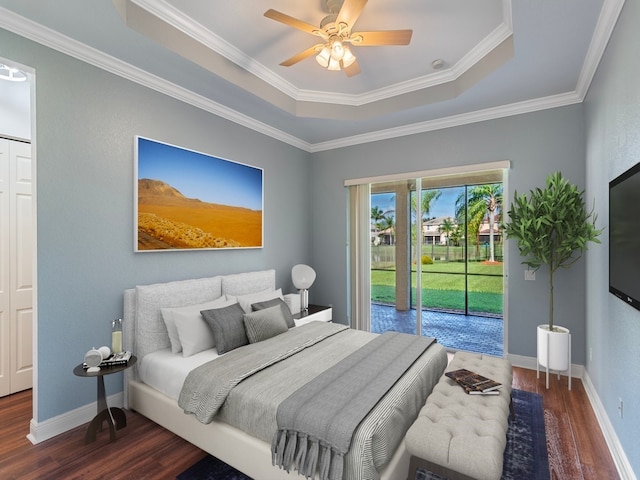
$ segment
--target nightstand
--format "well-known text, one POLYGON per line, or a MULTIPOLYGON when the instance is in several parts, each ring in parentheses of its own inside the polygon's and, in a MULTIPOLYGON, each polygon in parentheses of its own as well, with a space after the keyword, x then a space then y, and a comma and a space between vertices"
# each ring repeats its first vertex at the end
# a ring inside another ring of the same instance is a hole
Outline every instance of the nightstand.
POLYGON ((319 321, 332 322, 332 307, 328 306, 312 305, 310 304, 308 309, 306 312, 302 311, 294 315, 293 316, 296 326, 299 326, 308 323, 312 321, 319 321))
POLYGON ((126 416, 122 409, 115 407, 108 407, 106 399, 104 380, 104 376, 122 371, 134 365, 137 361, 137 357, 132 355, 127 364, 103 367, 98 372, 90 372, 85 369, 82 364, 77 365, 72 372, 76 375, 83 377, 97 377, 97 414, 90 423, 85 436, 85 443, 87 444, 96 440, 96 435, 98 431, 102 431, 103 422, 107 421, 110 433, 110 441, 116 441, 116 431, 126 427, 126 416))

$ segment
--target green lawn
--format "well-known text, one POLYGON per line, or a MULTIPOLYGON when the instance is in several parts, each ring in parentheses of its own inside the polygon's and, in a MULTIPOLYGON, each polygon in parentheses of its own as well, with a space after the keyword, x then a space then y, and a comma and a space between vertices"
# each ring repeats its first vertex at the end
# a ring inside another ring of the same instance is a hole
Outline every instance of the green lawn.
MULTIPOLYGON (((432 265, 423 265, 422 282, 422 305, 426 308, 431 308, 464 311, 464 276, 455 272, 464 272, 464 264, 457 262, 437 262, 432 265)), ((479 263, 469 263, 469 272, 476 275, 468 275, 469 305, 469 312, 499 314, 503 313, 503 288, 502 265, 486 265, 479 263)), ((395 270, 371 270, 371 279, 372 301, 395 304, 395 270)), ((412 299, 415 299, 415 283, 416 275, 414 270, 412 277, 412 299)))

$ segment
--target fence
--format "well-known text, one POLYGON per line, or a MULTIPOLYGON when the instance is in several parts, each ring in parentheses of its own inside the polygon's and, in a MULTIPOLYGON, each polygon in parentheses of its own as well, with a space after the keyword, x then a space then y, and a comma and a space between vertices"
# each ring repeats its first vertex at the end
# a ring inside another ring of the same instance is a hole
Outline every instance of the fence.
MULTIPOLYGON (((464 246, 449 246, 447 251, 447 246, 437 245, 422 245, 422 256, 427 255, 435 262, 441 261, 460 262, 465 261, 464 254, 464 246)), ((395 259, 396 245, 371 245, 371 269, 395 269, 395 259)), ((488 261, 490 257, 490 251, 488 243, 486 244, 468 246, 468 262, 475 262, 488 261)), ((503 244, 494 244, 494 261, 503 261, 503 244)), ((412 262, 415 263, 415 255, 412 250, 412 262)))

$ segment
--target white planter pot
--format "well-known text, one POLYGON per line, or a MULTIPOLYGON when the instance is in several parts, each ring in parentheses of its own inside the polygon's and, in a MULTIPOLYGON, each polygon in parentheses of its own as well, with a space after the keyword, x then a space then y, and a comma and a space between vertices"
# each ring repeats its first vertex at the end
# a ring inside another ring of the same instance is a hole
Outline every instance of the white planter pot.
POLYGON ((559 326, 554 326, 554 331, 549 331, 549 326, 546 324, 537 326, 537 353, 539 365, 554 371, 565 371, 569 370, 570 356, 570 333, 569 329, 559 326))

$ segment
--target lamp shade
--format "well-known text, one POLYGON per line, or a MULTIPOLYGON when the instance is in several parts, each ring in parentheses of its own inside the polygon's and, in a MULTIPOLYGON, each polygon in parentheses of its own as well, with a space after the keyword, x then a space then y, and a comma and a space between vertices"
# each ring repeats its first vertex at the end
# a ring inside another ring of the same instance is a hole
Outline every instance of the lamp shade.
POLYGON ((328 67, 330 58, 330 51, 329 49, 326 45, 316 57, 317 62, 323 67, 326 68, 328 67))
POLYGON ((291 276, 292 274, 292 281, 295 287, 301 290, 310 288, 314 282, 316 277, 316 273, 313 268, 307 265, 303 264, 296 264, 292 269, 291 276))

